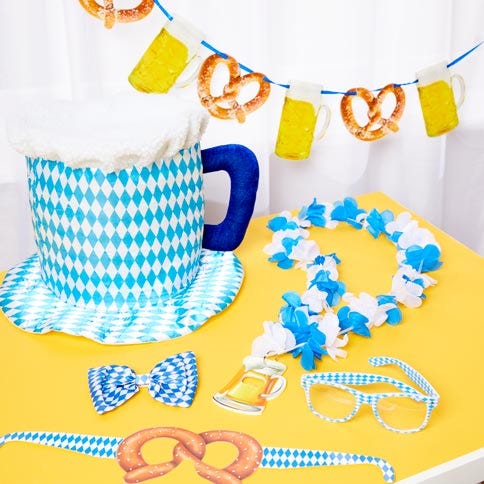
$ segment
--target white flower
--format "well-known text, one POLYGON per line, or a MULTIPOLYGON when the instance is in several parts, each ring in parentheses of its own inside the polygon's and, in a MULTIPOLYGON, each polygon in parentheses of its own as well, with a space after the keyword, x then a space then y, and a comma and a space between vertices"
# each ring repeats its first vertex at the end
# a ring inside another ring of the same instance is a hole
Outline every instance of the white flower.
POLYGON ((403 232, 407 229, 418 226, 418 222, 412 219, 410 213, 406 212, 401 212, 397 217, 397 218, 392 221, 388 222, 385 226, 386 231, 391 235, 395 232, 403 232))
POLYGON ((264 357, 269 355, 286 353, 294 348, 296 344, 295 338, 292 332, 279 323, 266 321, 263 322, 264 334, 255 338, 252 344, 252 356, 264 357))
POLYGON ((422 297, 424 289, 436 283, 434 279, 425 274, 421 274, 410 266, 406 265, 400 267, 396 274, 393 276, 391 294, 395 296, 398 302, 412 308, 419 307, 422 303, 422 297), (412 282, 417 279, 422 280, 423 285, 412 282))
POLYGON ((305 267, 309 263, 313 261, 319 254, 319 248, 316 242, 312 240, 300 240, 293 248, 289 256, 292 260, 298 261, 296 264, 296 268, 305 267))
POLYGON ((327 351, 329 356, 334 360, 338 357, 346 357, 347 353, 346 351, 340 348, 345 347, 349 339, 347 334, 340 338, 338 337, 340 332, 338 316, 331 312, 327 312, 318 324, 318 329, 325 334, 326 340, 324 347, 327 351))
POLYGON ((282 240, 286 238, 296 239, 300 236, 306 238, 310 235, 306 230, 302 229, 291 229, 287 230, 283 230, 274 232, 271 243, 266 245, 263 249, 264 252, 269 255, 273 255, 277 253, 284 252, 286 251, 285 247, 282 244, 282 240))
POLYGON ((348 303, 351 311, 357 312, 365 316, 369 320, 366 324, 369 329, 375 326, 380 326, 386 321, 387 317, 386 311, 394 305, 386 305, 378 306, 378 302, 376 298, 364 292, 361 292, 358 298, 351 293, 345 293, 342 297, 343 300, 348 303))
POLYGON ((288 211, 284 211, 279 214, 280 216, 285 218, 288 222, 294 222, 300 226, 301 227, 310 227, 312 223, 308 220, 302 220, 298 218, 298 217, 291 214, 292 213, 288 211))
POLYGON ((329 309, 329 305, 327 302, 327 295, 325 292, 319 291, 317 287, 313 285, 313 287, 304 292, 301 296, 301 300, 303 304, 307 304, 312 312, 321 313, 323 309, 329 309))
POLYGON ((330 279, 334 280, 338 280, 338 276, 337 264, 334 258, 330 256, 325 256, 323 264, 315 264, 310 266, 306 268, 308 280, 313 280, 317 273, 323 270, 328 271, 330 279))
POLYGON ((412 226, 409 224, 404 230, 402 234, 398 240, 398 247, 402 249, 406 249, 412 245, 416 245, 420 247, 424 247, 429 244, 437 245, 437 244, 433 235, 429 230, 416 226, 412 226))

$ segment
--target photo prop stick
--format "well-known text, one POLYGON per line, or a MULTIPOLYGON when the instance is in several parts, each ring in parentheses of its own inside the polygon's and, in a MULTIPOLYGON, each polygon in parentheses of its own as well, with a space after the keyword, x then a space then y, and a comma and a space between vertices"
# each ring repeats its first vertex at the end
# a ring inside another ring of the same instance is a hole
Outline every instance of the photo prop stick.
POLYGON ((235 119, 240 123, 245 122, 247 115, 261 107, 267 99, 270 93, 270 84, 265 80, 265 76, 260 73, 251 72, 245 75, 241 75, 239 64, 233 57, 227 56, 223 57, 217 54, 208 57, 201 66, 198 77, 198 94, 202 105, 214 116, 221 119, 235 119), (224 65, 228 68, 229 74, 229 80, 223 89, 223 95, 214 97, 211 93, 211 80, 218 65, 224 65), (252 82, 259 83, 259 89, 256 95, 252 99, 245 103, 241 104, 236 100, 242 88, 252 82))
POLYGON ((277 447, 262 447, 256 439, 241 432, 222 430, 207 431, 199 434, 176 427, 155 427, 139 431, 125 438, 108 437, 58 432, 15 432, 0 436, 0 446, 9 442, 25 442, 64 449, 91 456, 116 460, 126 473, 124 479, 126 483, 143 482, 150 479, 162 476, 173 470, 185 459, 193 462, 197 473, 204 479, 220 484, 239 483, 259 468, 279 469, 360 464, 372 464, 379 467, 386 482, 394 482, 395 473, 391 465, 382 458, 366 455, 341 452, 277 447), (148 464, 140 452, 145 443, 157 438, 170 438, 178 441, 173 450, 173 460, 156 464, 148 464), (220 469, 202 462, 206 449, 206 445, 213 442, 226 442, 235 446, 239 452, 236 458, 230 465, 220 469))
POLYGON ((349 132, 359 139, 365 141, 372 141, 377 140, 391 133, 399 131, 398 123, 403 113, 405 105, 405 97, 404 90, 399 86, 395 84, 389 84, 381 89, 376 97, 368 90, 364 88, 355 88, 351 89, 342 97, 341 104, 341 113, 343 121, 349 132), (368 113, 369 122, 363 126, 359 125, 354 115, 352 102, 355 96, 361 97, 368 105, 368 113), (388 94, 393 94, 396 99, 396 105, 389 118, 382 118, 381 106, 385 98, 388 94))
POLYGON ((113 410, 124 403, 136 394, 140 387, 146 386, 154 399, 169 406, 189 407, 193 400, 198 382, 198 377, 196 361, 194 353, 190 351, 171 356, 156 365, 149 374, 136 375, 134 371, 127 366, 111 365, 88 369, 88 379, 90 394, 96 411, 100 414, 113 410))
POLYGON ((123 23, 128 23, 140 20, 149 14, 153 8, 154 2, 153 0, 140 0, 138 6, 128 9, 118 9, 114 8, 113 0, 103 0, 103 5, 101 5, 95 0, 78 0, 82 6, 89 14, 102 20, 103 20, 105 28, 111 29, 116 22, 123 23))
POLYGON ((327 421, 337 423, 350 421, 357 413, 362 403, 370 405, 377 420, 385 429, 400 433, 412 433, 425 429, 433 409, 437 406, 440 396, 429 382, 416 370, 402 361, 391 357, 371 357, 369 360, 370 364, 377 367, 391 364, 399 366, 410 379, 425 392, 420 391, 398 380, 382 375, 354 372, 328 372, 316 374, 304 374, 301 378, 301 384, 305 392, 307 403, 312 413, 327 421), (325 389, 319 397, 323 400, 331 400, 331 387, 340 390, 334 397, 340 401, 330 402, 339 406, 343 415, 339 419, 324 414, 319 406, 312 401, 311 390, 315 386, 321 386, 325 389), (400 392, 369 393, 358 390, 346 385, 358 386, 374 384, 372 383, 388 383, 398 388, 400 392), (349 398, 345 401, 341 400, 342 392, 346 392, 349 398), (354 401, 353 408, 346 404, 354 401))

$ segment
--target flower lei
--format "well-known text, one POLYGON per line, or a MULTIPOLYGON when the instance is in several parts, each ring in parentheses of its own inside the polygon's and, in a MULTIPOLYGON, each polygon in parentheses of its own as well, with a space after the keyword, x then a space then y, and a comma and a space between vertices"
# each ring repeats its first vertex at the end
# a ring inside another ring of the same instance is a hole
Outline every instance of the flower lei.
POLYGON ((366 337, 371 337, 370 330, 385 323, 396 325, 402 320, 402 314, 398 303, 408 307, 419 307, 425 297, 424 289, 437 283, 426 272, 438 269, 443 264, 439 259, 441 250, 430 230, 418 227, 418 222, 412 219, 409 213, 403 212, 395 218, 390 210, 380 212, 373 208, 368 212, 359 207, 352 197, 333 203, 318 203, 316 199, 309 205, 302 208, 295 217, 287 210, 269 221, 268 228, 274 232, 271 243, 264 247, 264 252, 270 255, 269 261, 274 262, 282 269, 301 268, 307 272, 307 290, 300 295, 292 291, 284 293, 282 297, 286 304, 280 309, 279 322, 263 322, 264 334, 253 341, 252 350, 253 356, 265 356, 290 352, 295 357, 301 356, 302 367, 306 370, 315 369, 315 360, 327 355, 334 359, 346 356, 346 351, 342 349, 348 343, 348 334, 353 333, 366 337), (334 228, 341 222, 345 222, 357 229, 365 229, 376 239, 382 234, 397 247, 398 270, 393 277, 390 293, 374 297, 362 291, 358 297, 346 291, 345 283, 338 281, 337 265, 341 262, 335 254, 322 255, 315 241, 308 239, 309 233, 306 229, 312 226, 334 228), (332 308, 342 301, 346 303, 335 313, 332 308))

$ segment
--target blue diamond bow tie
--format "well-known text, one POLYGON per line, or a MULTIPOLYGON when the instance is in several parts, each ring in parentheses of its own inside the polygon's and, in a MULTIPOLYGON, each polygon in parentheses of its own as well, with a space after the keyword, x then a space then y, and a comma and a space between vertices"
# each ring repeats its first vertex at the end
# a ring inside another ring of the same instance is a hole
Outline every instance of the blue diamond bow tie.
POLYGON ((190 351, 171 356, 156 365, 149 374, 137 375, 129 366, 111 365, 88 369, 88 380, 91 397, 96 411, 101 414, 111 411, 124 403, 139 391, 140 386, 147 386, 150 394, 154 399, 171 406, 189 407, 192 403, 198 382, 198 376, 195 355, 190 351))

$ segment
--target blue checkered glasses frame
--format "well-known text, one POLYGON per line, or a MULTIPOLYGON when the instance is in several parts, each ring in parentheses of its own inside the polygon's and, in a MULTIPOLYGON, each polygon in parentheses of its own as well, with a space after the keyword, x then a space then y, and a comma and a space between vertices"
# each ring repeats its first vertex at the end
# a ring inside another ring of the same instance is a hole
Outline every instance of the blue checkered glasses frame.
POLYGON ((345 422, 355 417, 362 403, 370 405, 377 420, 386 429, 401 433, 411 433, 419 431, 426 427, 432 412, 439 400, 439 395, 429 382, 417 371, 403 361, 390 357, 370 357, 369 362, 374 366, 397 365, 420 388, 418 390, 407 384, 393 378, 381 375, 367 373, 345 372, 327 372, 316 374, 304 374, 301 379, 301 384, 305 392, 307 403, 311 411, 320 418, 332 422, 345 422), (358 390, 352 387, 384 383, 392 385, 398 388, 399 392, 383 392, 371 393, 358 390))

